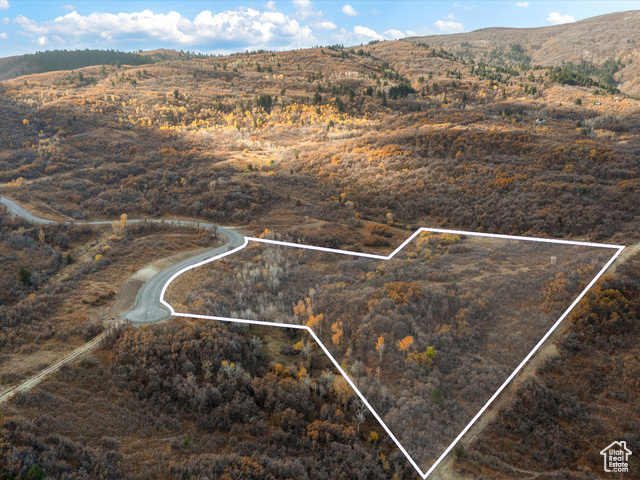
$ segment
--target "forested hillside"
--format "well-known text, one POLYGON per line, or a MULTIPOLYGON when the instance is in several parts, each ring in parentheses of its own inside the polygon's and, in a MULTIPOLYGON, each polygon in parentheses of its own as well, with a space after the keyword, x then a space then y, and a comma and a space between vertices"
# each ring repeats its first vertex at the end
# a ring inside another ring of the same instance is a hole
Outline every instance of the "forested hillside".
POLYGON ((101 65, 113 66, 118 65, 139 65, 152 64, 159 61, 196 58, 207 58, 209 55, 162 50, 158 50, 150 52, 125 52, 110 50, 84 49, 86 50, 62 50, 44 51, 0 59, 0 80, 36 73, 42 73, 54 71, 73 70, 90 66, 101 65))
MULTIPOLYGON (((49 366, 111 324, 150 275, 172 263, 167 258, 224 242, 204 229, 127 222, 127 218, 185 218, 232 226, 243 234, 386 255, 420 226, 633 245, 639 242, 640 186, 639 12, 625 12, 560 26, 531 30, 490 29, 464 34, 278 52, 258 51, 217 57, 163 50, 141 53, 83 51, 47 52, 1 61, 0 194, 49 219, 108 220, 99 226, 35 225, 0 214, 0 393, 49 366)), ((417 474, 373 418, 366 413, 324 355, 299 332, 174 318, 161 325, 119 327, 102 347, 0 407, 0 472, 21 480, 37 465, 51 478, 119 478, 414 479, 417 474)), ((368 261, 333 263, 322 256, 281 263, 255 249, 220 263, 220 271, 169 291, 176 304, 196 311, 317 325, 324 339, 403 430, 410 435, 415 404, 438 426, 438 436, 419 431, 412 439, 429 447, 428 460, 464 422, 453 400, 461 401, 468 414, 487 396, 507 367, 528 346, 517 333, 500 349, 492 342, 504 330, 539 334, 597 271, 603 259, 557 253, 531 254, 535 266, 509 261, 515 245, 475 247, 465 238, 426 236, 394 264, 380 266, 368 261), (489 313, 489 309, 509 297, 508 310, 489 313), (391 381, 378 381, 377 366, 391 381)), ((443 478, 593 478, 601 476, 599 450, 615 439, 626 439, 639 452, 635 346, 639 270, 631 255, 580 304, 567 332, 545 351, 547 362, 506 391, 493 420, 462 442, 435 473, 443 478)))

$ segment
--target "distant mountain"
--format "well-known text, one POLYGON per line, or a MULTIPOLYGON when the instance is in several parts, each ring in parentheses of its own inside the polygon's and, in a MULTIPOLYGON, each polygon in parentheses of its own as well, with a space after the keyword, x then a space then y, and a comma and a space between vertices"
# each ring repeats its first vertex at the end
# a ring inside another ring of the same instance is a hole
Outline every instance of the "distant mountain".
POLYGON ((532 65, 557 66, 565 62, 579 63, 583 61, 596 65, 601 65, 608 61, 620 60, 624 66, 614 75, 620 82, 619 88, 623 91, 636 95, 640 94, 640 24, 640 11, 627 11, 598 16, 573 23, 546 27, 520 29, 512 28, 489 28, 458 34, 411 37, 406 40, 416 43, 425 43, 436 49, 442 48, 455 53, 465 51, 476 61, 503 61, 507 64, 517 64, 526 59, 532 65))
POLYGON ((70 70, 99 65, 137 65, 152 64, 157 62, 184 59, 207 57, 207 55, 164 49, 159 49, 146 52, 124 52, 112 50, 86 50, 58 50, 39 52, 17 56, 0 58, 0 80, 4 80, 30 74, 64 70, 70 70))
POLYGON ((71 70, 96 65, 114 65, 118 64, 129 65, 138 65, 154 63, 154 57, 137 53, 122 52, 113 50, 87 50, 59 50, 39 52, 32 54, 28 54, 0 59, 0 80, 12 78, 23 75, 62 70, 71 70))
MULTIPOLYGON (((637 34, 640 30, 640 11, 629 11, 603 15, 564 25, 522 29, 510 28, 486 28, 467 33, 416 37, 410 37, 403 40, 418 44, 425 44, 436 50, 442 49, 459 57, 477 62, 483 61, 492 64, 521 65, 528 69, 532 66, 558 66, 569 63, 568 70, 593 78, 598 85, 614 85, 623 92, 640 96, 640 38, 637 34)), ((145 52, 122 52, 111 50, 63 50, 42 52, 0 59, 0 81, 28 74, 62 70, 70 70, 95 65, 139 65, 167 61, 184 60, 209 57, 207 55, 164 49, 157 49, 145 52)), ((397 42, 385 42, 386 48, 395 49, 397 42)))

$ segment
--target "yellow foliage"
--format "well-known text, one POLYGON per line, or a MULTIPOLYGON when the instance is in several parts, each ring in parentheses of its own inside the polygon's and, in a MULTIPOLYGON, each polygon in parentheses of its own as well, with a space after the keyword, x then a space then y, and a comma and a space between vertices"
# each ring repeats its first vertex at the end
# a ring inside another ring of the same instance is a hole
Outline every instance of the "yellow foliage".
POLYGON ((306 324, 309 328, 314 329, 321 327, 322 322, 325 316, 321 313, 316 316, 310 316, 308 321, 306 324))
POLYGON ((353 391, 351 387, 344 377, 338 375, 333 382, 332 388, 338 398, 345 407, 346 405, 353 394, 353 391))
POLYGON ((304 314, 306 311, 306 307, 303 301, 301 299, 296 306, 294 306, 293 310, 295 315, 304 315, 304 314))
POLYGON ((16 188, 21 187, 24 182, 25 181, 23 177, 17 177, 19 178, 10 181, 7 185, 7 187, 12 188, 16 188))
POLYGON ((388 297, 396 304, 401 304, 403 305, 414 299, 422 297, 422 292, 420 286, 417 282, 413 282, 409 283, 405 282, 391 282, 384 285, 388 297))
POLYGON ((439 243, 442 247, 443 246, 449 245, 457 243, 461 241, 461 237, 458 235, 444 233, 440 235, 439 239, 439 243))
POLYGON ((103 255, 101 254, 97 254, 94 259, 95 262, 97 262, 102 259, 103 255))
POLYGON ((452 329, 451 325, 447 324, 445 324, 441 326, 439 325, 437 325, 435 330, 437 334, 442 335, 443 335, 451 331, 452 329))
POLYGON ((429 370, 432 368, 434 359, 437 353, 434 347, 427 347, 426 351, 420 352, 413 352, 409 354, 407 358, 406 362, 412 361, 424 369, 429 370))
POLYGON ((407 351, 413 344, 413 338, 412 336, 408 336, 403 339, 398 341, 397 343, 397 347, 399 351, 407 351))
POLYGON ((342 322, 334 322, 331 326, 332 335, 331 337, 332 341, 335 345, 339 345, 341 342, 342 337, 343 333, 342 322))

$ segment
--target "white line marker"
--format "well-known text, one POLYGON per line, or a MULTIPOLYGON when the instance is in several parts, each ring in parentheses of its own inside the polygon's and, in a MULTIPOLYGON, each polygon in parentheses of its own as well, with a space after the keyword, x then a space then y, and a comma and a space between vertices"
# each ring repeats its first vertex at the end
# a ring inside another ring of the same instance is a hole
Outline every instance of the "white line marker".
POLYGON ((495 234, 423 227, 417 230, 398 247, 387 256, 307 245, 252 237, 246 237, 242 245, 224 253, 184 268, 174 274, 166 283, 161 291, 160 302, 168 308, 172 316, 212 320, 306 330, 314 339, 379 423, 423 479, 430 475, 459 441, 539 349, 622 252, 626 246, 597 243, 532 237, 495 234), (510 375, 427 471, 423 472, 354 383, 311 328, 305 325, 289 324, 236 318, 202 315, 176 312, 172 306, 164 300, 166 290, 173 280, 185 272, 235 253, 245 248, 249 241, 338 254, 384 260, 389 260, 397 254, 421 232, 441 233, 513 240, 615 249, 615 253, 604 266, 510 375))

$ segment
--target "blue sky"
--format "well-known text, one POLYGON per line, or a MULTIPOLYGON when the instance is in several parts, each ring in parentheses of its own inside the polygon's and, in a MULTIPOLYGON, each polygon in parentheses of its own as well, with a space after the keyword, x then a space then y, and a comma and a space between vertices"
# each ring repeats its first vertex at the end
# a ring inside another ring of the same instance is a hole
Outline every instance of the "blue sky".
POLYGON ((0 0, 0 57, 49 49, 100 48, 127 50, 166 48, 212 53, 226 53, 263 48, 271 50, 280 50, 338 43, 354 45, 374 40, 402 38, 406 36, 466 32, 485 27, 534 27, 570 22, 610 12, 640 9, 640 1, 537 1, 533 0, 497 1, 359 1, 355 0, 231 1, 115 1, 0 0))

